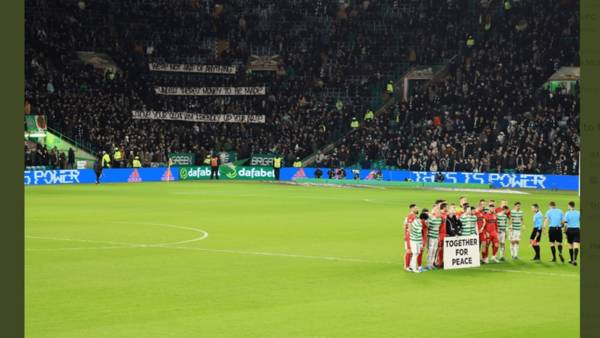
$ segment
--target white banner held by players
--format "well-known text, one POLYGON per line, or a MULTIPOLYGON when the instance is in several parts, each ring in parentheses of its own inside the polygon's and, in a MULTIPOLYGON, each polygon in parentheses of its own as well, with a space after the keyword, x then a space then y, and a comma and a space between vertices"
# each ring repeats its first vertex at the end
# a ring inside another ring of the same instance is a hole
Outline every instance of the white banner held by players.
POLYGON ((470 235, 472 236, 449 237, 444 238, 443 256, 444 262, 444 269, 458 269, 463 268, 478 267, 480 266, 479 243, 478 235, 470 235))
POLYGON ((184 64, 158 63, 149 63, 149 69, 152 71, 175 72, 199 73, 210 74, 234 74, 238 71, 236 66, 210 65, 184 64))
POLYGON ((262 95, 266 95, 266 87, 165 87, 157 86, 155 89, 155 93, 161 95, 170 95, 193 96, 239 96, 262 95))
POLYGON ((186 112, 162 111, 134 111, 132 113, 132 118, 135 119, 162 120, 168 120, 181 121, 196 122, 219 123, 265 123, 265 115, 245 115, 223 114, 201 114, 186 112))

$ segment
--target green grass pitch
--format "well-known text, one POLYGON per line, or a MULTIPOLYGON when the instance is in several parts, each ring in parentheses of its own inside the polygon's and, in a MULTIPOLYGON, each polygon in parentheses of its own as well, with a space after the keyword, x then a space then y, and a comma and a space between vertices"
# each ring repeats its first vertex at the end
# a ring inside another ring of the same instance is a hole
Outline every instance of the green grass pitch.
POLYGON ((25 195, 26 275, 26 333, 28 337, 441 337, 579 337, 579 267, 551 262, 546 233, 542 239, 542 263, 533 263, 528 239, 531 228, 531 203, 539 202, 545 212, 547 203, 554 199, 563 210, 569 200, 580 201, 575 193, 529 191, 528 195, 512 195, 495 192, 477 193, 445 192, 427 190, 309 187, 278 184, 225 182, 175 182, 159 183, 27 187, 25 195), (519 261, 488 265, 481 268, 413 274, 403 271, 403 219, 411 202, 427 208, 439 197, 454 201, 461 195, 466 195, 472 203, 482 198, 520 200, 526 212, 519 261))

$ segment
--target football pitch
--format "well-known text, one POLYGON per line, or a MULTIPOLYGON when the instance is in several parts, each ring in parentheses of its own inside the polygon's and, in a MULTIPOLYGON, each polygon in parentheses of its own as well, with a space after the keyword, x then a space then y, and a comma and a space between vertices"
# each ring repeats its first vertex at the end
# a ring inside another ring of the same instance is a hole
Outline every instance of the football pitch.
MULTIPOLYGON (((542 240, 542 263, 530 262, 533 252, 529 245, 533 202, 541 204, 544 213, 552 199, 565 211, 568 200, 579 202, 576 192, 528 192, 528 194, 502 194, 498 192, 456 192, 427 190, 312 187, 262 183, 219 182, 173 182, 132 184, 43 186, 25 187, 26 283, 25 297, 27 337, 474 337, 579 337, 579 267, 551 262, 546 232, 542 240), (481 198, 522 202, 525 213, 519 261, 508 261, 472 269, 410 273, 403 271, 403 220, 412 201, 428 209, 440 197, 456 203, 462 194, 473 204, 481 198)), ((563 255, 569 259, 566 241, 563 255)))

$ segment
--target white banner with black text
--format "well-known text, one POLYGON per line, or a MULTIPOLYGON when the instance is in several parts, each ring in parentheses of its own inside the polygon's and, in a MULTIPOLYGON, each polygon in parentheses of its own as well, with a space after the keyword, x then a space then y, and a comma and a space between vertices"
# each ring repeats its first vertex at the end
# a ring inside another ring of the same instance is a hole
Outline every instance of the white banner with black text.
POLYGON ((161 120, 184 121, 190 122, 213 123, 265 123, 265 115, 247 115, 225 114, 200 114, 188 112, 162 111, 140 111, 134 110, 132 113, 132 119, 161 120))
POLYGON ((149 63, 149 70, 153 71, 172 72, 200 73, 207 74, 234 74, 238 71, 236 66, 214 65, 185 64, 159 63, 149 63))
POLYGON ((241 96, 264 95, 266 94, 266 87, 169 87, 157 86, 155 89, 155 93, 161 95, 197 96, 241 96))
POLYGON ((476 267, 480 267, 479 240, 478 235, 469 235, 471 236, 447 237, 444 238, 443 254, 444 264, 444 269, 455 269, 476 267))

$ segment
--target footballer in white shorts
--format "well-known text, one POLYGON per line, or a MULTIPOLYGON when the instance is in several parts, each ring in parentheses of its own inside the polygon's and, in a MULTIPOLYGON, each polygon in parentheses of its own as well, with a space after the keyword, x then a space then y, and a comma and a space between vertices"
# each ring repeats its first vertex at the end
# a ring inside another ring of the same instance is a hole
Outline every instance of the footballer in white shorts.
POLYGON ((510 232, 510 236, 509 240, 512 241, 520 241, 521 233, 521 231, 519 230, 511 230, 510 232))

